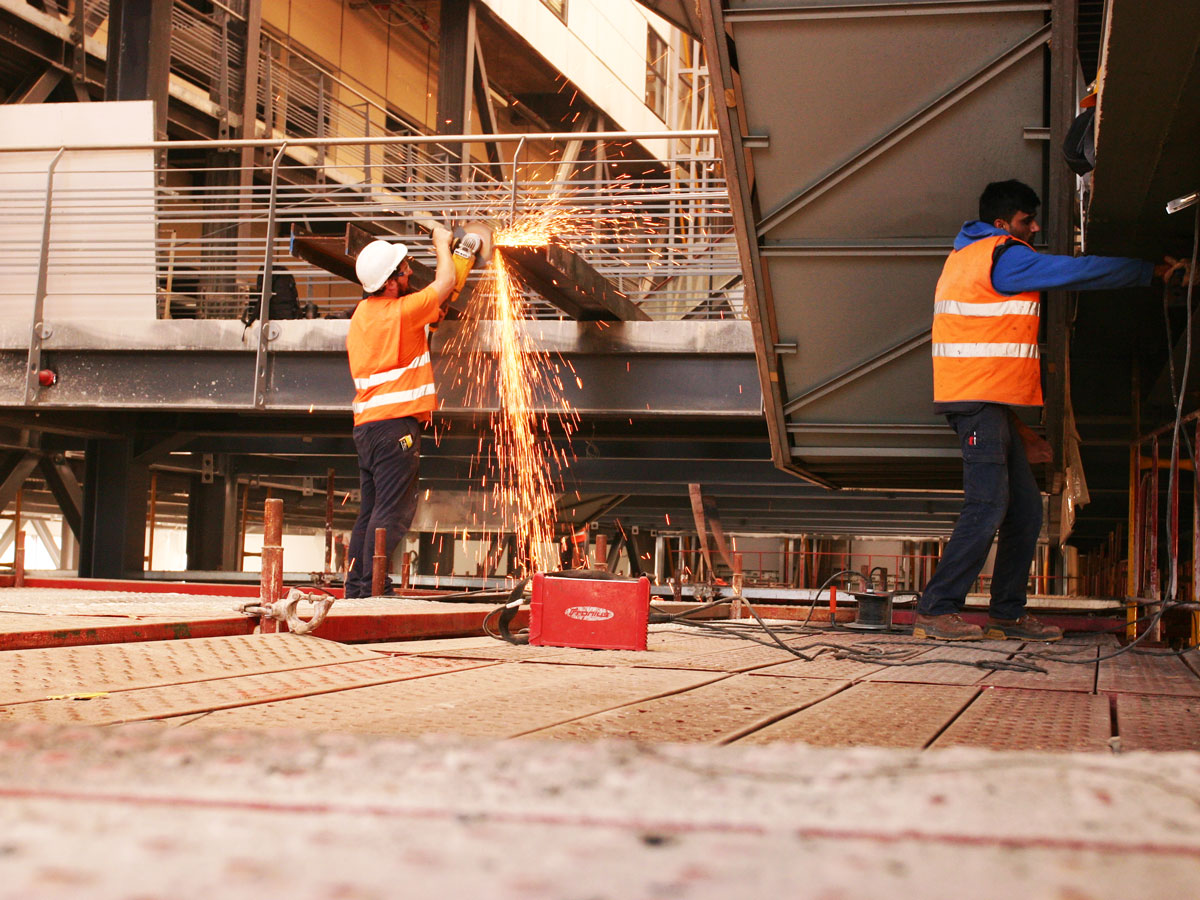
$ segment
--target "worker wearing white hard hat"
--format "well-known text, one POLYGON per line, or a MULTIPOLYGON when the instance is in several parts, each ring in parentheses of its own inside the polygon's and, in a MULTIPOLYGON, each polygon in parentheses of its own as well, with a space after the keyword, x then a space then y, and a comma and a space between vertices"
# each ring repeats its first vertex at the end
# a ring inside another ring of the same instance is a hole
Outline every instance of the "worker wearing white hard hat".
MULTIPOLYGON (((410 528, 417 504, 421 431, 438 405, 426 329, 440 320, 456 284, 450 230, 437 226, 432 235, 437 262, 433 283, 410 293, 409 280, 413 273, 406 245, 377 239, 363 248, 356 260, 355 272, 367 295, 352 316, 346 344, 355 389, 354 412, 354 438, 359 464, 361 504, 349 547, 345 597, 371 597, 371 566, 376 528, 386 528, 388 558, 410 528)), ((391 592, 390 582, 384 586, 384 594, 391 592)))

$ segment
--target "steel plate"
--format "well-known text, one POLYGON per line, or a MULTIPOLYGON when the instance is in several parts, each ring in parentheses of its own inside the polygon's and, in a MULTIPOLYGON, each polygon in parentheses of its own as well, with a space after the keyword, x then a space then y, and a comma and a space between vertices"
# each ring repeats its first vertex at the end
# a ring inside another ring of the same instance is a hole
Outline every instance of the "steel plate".
POLYGON ((1109 703, 1106 697, 1080 693, 996 688, 986 690, 946 730, 933 744, 934 748, 957 746, 983 747, 1000 750, 1108 751, 1111 734, 1109 703))
POLYGON ((975 696, 978 690, 969 686, 953 686, 867 682, 860 684, 745 737, 738 743, 799 742, 820 746, 876 746, 904 748, 924 748, 975 696))
POLYGON ((611 711, 533 733, 532 737, 589 741, 610 738, 619 738, 650 742, 722 742, 755 727, 816 703, 846 687, 846 681, 803 679, 768 680, 746 675, 734 675, 684 692, 611 711))

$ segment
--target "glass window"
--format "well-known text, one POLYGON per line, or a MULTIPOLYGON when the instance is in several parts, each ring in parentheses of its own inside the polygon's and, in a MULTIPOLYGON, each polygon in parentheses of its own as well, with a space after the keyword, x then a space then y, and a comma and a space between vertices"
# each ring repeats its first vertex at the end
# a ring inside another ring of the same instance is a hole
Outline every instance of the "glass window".
POLYGON ((647 61, 645 103, 659 118, 665 120, 667 109, 667 82, 668 62, 667 45, 664 39, 651 27, 647 25, 647 61))

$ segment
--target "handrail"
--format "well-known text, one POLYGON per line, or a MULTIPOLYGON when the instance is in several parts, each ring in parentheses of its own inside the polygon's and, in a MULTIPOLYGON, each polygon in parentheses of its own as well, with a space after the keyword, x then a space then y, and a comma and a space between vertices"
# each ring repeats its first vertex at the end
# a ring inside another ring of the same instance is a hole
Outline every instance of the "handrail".
POLYGON ((64 151, 205 149, 250 147, 259 148, 341 146, 388 144, 487 143, 515 143, 531 139, 555 142, 585 140, 638 141, 717 137, 720 133, 711 129, 636 132, 616 131, 475 134, 444 135, 389 135, 370 137, 223 139, 92 144, 10 146, 0 147, 0 153, 19 153, 64 151))
POLYGON ((29 405, 36 395, 39 382, 38 373, 41 367, 41 350, 43 339, 43 315, 48 279, 48 261, 52 208, 53 179, 55 170, 65 152, 65 148, 60 148, 48 166, 39 262, 30 335, 30 344, 27 358, 26 385, 24 404, 29 405))

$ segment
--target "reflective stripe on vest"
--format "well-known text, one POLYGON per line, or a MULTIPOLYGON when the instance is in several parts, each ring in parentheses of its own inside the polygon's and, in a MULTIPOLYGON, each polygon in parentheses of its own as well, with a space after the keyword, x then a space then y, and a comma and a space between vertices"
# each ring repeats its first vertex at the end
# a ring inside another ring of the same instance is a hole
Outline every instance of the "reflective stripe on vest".
POLYGON ((937 285, 935 296, 932 343, 935 402, 991 402, 1012 405, 1042 405, 1039 353, 1037 341, 1041 297, 1036 291, 1009 296, 997 292, 991 281, 993 254, 999 244, 1014 239, 1007 235, 995 235, 976 241, 949 255, 937 285))
POLYGON ((934 343, 933 348, 933 356, 958 358, 975 357, 999 357, 1028 359, 1040 359, 1039 347, 1035 344, 1007 343, 934 343))
POLYGON ((353 380, 357 391, 363 391, 398 379, 403 375, 431 362, 430 356, 427 352, 404 367, 396 368, 373 374, 366 378, 357 378, 353 380))
POLYGON ((356 400, 352 405, 353 411, 356 415, 371 409, 376 409, 383 406, 408 404, 422 397, 434 395, 437 390, 432 382, 413 389, 385 393, 375 395, 368 400, 360 402, 356 400))

